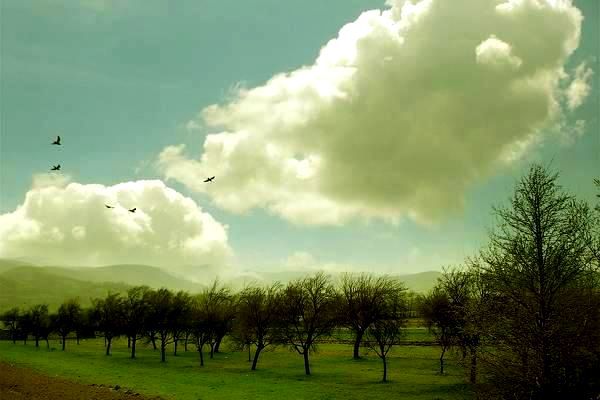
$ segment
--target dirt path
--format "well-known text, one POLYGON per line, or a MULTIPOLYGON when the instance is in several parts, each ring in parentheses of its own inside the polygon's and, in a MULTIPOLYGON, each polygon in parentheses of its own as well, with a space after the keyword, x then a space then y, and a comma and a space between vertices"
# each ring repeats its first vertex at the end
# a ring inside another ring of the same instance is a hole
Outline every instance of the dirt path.
POLYGON ((124 388, 113 388, 94 385, 87 385, 73 382, 56 377, 49 377, 32 370, 5 363, 0 361, 0 400, 113 400, 161 400, 161 397, 146 397, 124 388))

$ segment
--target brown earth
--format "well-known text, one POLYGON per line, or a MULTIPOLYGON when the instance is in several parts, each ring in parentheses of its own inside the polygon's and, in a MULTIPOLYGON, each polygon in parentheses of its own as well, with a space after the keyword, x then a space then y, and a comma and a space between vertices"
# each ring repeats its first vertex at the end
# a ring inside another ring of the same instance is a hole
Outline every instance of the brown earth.
POLYGON ((125 388, 116 387, 112 388, 96 385, 87 385, 70 381, 60 378, 47 376, 32 370, 5 363, 0 361, 0 400, 134 400, 162 400, 162 397, 146 397, 125 388))

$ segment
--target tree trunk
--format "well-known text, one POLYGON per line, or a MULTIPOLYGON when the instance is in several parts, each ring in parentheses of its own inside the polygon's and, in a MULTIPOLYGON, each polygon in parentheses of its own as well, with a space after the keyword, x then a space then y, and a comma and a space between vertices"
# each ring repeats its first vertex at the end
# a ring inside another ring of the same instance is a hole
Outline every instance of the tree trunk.
POLYGON ((177 349, 178 343, 178 339, 175 339, 174 342, 174 351, 173 355, 176 356, 177 356, 177 349))
POLYGON ((80 338, 79 333, 76 333, 76 342, 78 346, 80 343, 80 338))
POLYGON ((35 347, 38 348, 39 348, 39 337, 35 337, 35 347))
POLYGON ((45 339, 47 345, 47 349, 51 348, 50 347, 49 344, 49 340, 47 336, 45 339))
POLYGON ((136 348, 137 336, 133 336, 131 342, 131 359, 135 359, 136 357, 136 348))
POLYGON ((356 334, 354 345, 353 358, 355 359, 359 359, 361 358, 359 352, 359 350, 362 339, 364 332, 364 330, 358 330, 356 334))
POLYGON ((200 366, 204 366, 204 361, 202 347, 204 346, 199 346, 198 349, 199 354, 200 358, 200 366))
POLYGON ((161 362, 166 362, 166 344, 165 342, 161 340, 161 362))
POLYGON ((262 347, 257 345, 254 358, 252 364, 251 370, 256 370, 256 368, 259 356, 262 349, 262 347))
POLYGON ((109 356, 110 354, 110 350, 112 341, 112 337, 108 338, 105 337, 106 343, 107 341, 106 352, 106 356, 109 356))
POLYGON ((220 336, 217 339, 216 343, 215 341, 214 351, 215 353, 219 353, 220 345, 222 341, 224 336, 220 336))
POLYGON ((215 343, 210 343, 210 359, 213 359, 214 351, 215 343))
POLYGON ((311 374, 310 370, 309 359, 309 350, 308 348, 304 348, 303 356, 304 360, 305 372, 306 375, 310 375, 311 374))
POLYGON ((444 373, 444 356, 446 351, 446 347, 444 346, 442 349, 441 355, 439 361, 440 359, 440 374, 443 375, 444 373))
POLYGON ((382 357, 383 365, 383 377, 382 382, 387 382, 387 360, 385 356, 382 357))
POLYGON ((66 343, 66 335, 63 335, 62 338, 62 351, 65 351, 66 343))
POLYGON ((153 347, 153 348, 156 352, 157 348, 156 341, 156 338, 153 333, 151 336, 151 340, 153 347))
POLYGON ((477 350, 475 349, 471 349, 471 357, 470 378, 470 383, 474 385, 477 381, 477 350))
POLYGON ((184 351, 187 352, 188 350, 188 343, 189 337, 190 335, 188 331, 185 335, 184 347, 184 351))

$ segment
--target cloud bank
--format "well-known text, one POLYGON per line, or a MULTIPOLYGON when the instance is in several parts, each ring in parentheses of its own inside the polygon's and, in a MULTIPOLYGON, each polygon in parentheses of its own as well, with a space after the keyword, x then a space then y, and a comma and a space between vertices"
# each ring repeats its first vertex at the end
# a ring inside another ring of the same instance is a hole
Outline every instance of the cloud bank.
POLYGON ((28 192, 23 203, 13 212, 0 215, 0 257, 9 258, 25 257, 56 265, 73 265, 90 266, 132 263, 160 266, 176 272, 183 269, 189 274, 188 278, 196 278, 217 268, 222 270, 229 265, 232 253, 228 243, 227 228, 201 209, 193 200, 168 187, 160 180, 126 182, 112 186, 72 183, 65 176, 44 174, 35 177, 33 186, 28 192), (134 214, 127 210, 134 207, 138 208, 134 214), (107 209, 104 204, 113 205, 115 209, 107 209))
POLYGON ((341 29, 337 37, 326 44, 313 64, 274 76, 262 86, 238 90, 231 102, 210 106, 202 110, 200 124, 215 132, 206 136, 200 158, 189 155, 183 145, 164 148, 157 163, 167 179, 175 179, 195 191, 208 194, 216 205, 238 214, 260 207, 296 224, 341 224, 350 220, 377 218, 394 222, 406 216, 422 223, 436 222, 463 209, 465 193, 474 184, 496 172, 504 164, 513 162, 539 141, 544 128, 564 118, 564 114, 584 102, 589 71, 580 68, 572 78, 563 67, 579 44, 582 16, 569 0, 424 0, 418 1, 390 0, 388 9, 367 11, 341 29), (204 177, 216 175, 215 184, 203 184, 204 177), (574 82, 565 89, 565 78, 574 82))

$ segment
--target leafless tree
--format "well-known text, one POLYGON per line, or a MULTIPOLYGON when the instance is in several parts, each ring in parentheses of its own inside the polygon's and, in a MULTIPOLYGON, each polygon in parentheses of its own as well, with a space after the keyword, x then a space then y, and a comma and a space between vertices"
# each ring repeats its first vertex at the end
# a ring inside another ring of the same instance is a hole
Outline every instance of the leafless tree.
POLYGON ((335 307, 337 300, 336 292, 329 280, 323 273, 318 273, 313 276, 291 282, 285 287, 280 298, 280 318, 282 333, 287 343, 304 358, 305 373, 310 376, 309 352, 315 349, 315 341, 320 337, 329 335, 335 326, 337 317, 335 307))
POLYGON ((374 277, 373 275, 365 274, 356 275, 348 274, 343 274, 341 282, 342 306, 340 309, 340 320, 354 333, 353 359, 360 359, 359 349, 364 334, 368 327, 379 320, 387 318, 386 313, 387 307, 386 302, 389 296, 394 297, 404 290, 402 283, 397 280, 387 276, 374 277))
POLYGON ((81 306, 77 299, 70 299, 61 304, 56 314, 52 316, 51 321, 53 330, 61 336, 62 347, 62 351, 65 351, 66 347, 66 341, 67 337, 70 333, 75 331, 81 319, 82 311, 81 306))
POLYGON ((401 290, 394 290, 385 293, 379 309, 379 313, 380 317, 373 320, 366 331, 366 345, 376 352, 383 362, 383 376, 382 381, 387 383, 387 355, 394 345, 398 345, 403 333, 402 329, 406 323, 406 303, 401 290))
POLYGON ((269 346, 281 341, 280 331, 277 326, 278 320, 278 299, 280 295, 281 285, 277 283, 267 287, 247 287, 240 293, 238 305, 238 316, 235 329, 239 342, 248 346, 255 345, 255 351, 251 369, 255 371, 260 353, 269 346))

